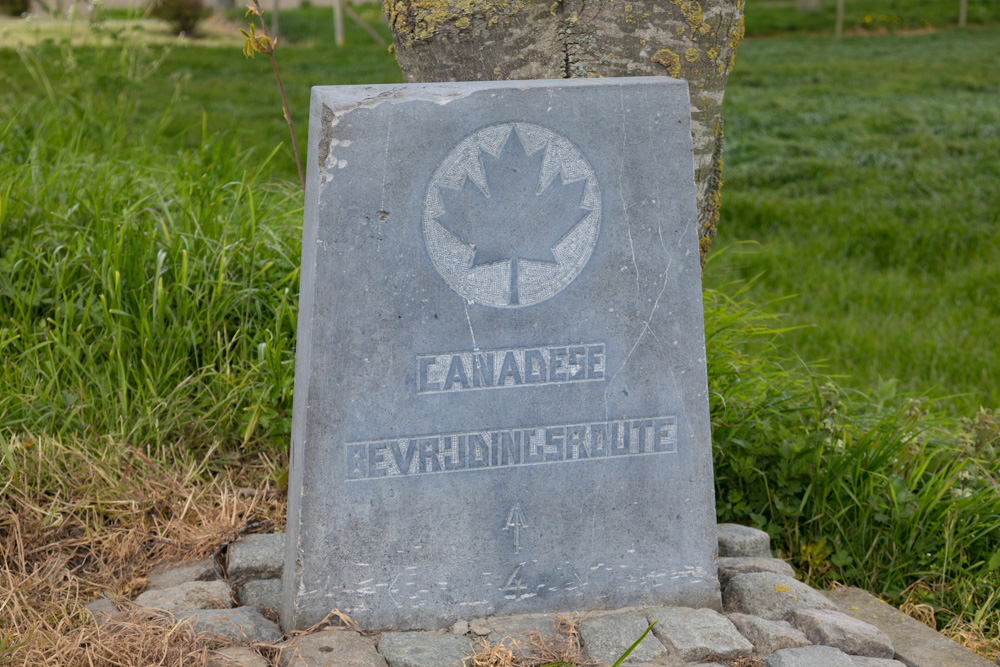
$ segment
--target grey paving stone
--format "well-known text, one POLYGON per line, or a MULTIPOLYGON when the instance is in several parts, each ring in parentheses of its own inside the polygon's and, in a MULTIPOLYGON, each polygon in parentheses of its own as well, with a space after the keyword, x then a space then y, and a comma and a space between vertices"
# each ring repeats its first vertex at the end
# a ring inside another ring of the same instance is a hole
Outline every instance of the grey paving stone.
POLYGON ((733 575, 722 593, 725 612, 750 614, 771 620, 784 620, 786 615, 792 610, 806 608, 827 609, 835 607, 823 595, 803 583, 791 578, 767 572, 757 572, 733 575))
POLYGON ((895 653, 891 640, 886 634, 875 626, 837 611, 828 609, 798 609, 789 613, 786 619, 794 628, 801 630, 812 643, 835 647, 849 654, 883 658, 893 658, 895 653))
POLYGON ((490 624, 486 619, 480 618, 470 620, 469 625, 469 629, 472 635, 477 636, 487 636, 490 632, 490 624))
POLYGON ((851 659, 855 667, 907 667, 905 663, 892 659, 878 658, 863 656, 850 656, 851 659))
POLYGON ((754 645, 756 655, 766 655, 784 649, 802 647, 812 645, 804 634, 785 621, 768 620, 760 617, 739 613, 731 613, 726 616, 735 626, 739 632, 754 645))
POLYGON ((752 572, 770 572, 784 576, 795 578, 794 569, 786 562, 779 559, 771 558, 747 557, 721 557, 718 562, 718 576, 720 585, 723 589, 733 575, 752 572))
POLYGON ((237 597, 240 605, 255 607, 267 607, 275 610, 279 609, 281 598, 281 579, 264 579, 262 580, 252 580, 247 582, 240 587, 237 597))
POLYGON ((206 667, 269 667, 270 663, 263 657, 251 648, 247 647, 236 646, 221 649, 215 652, 208 660, 206 667))
POLYGON ((146 591, 170 588, 188 582, 216 580, 218 578, 214 562, 211 558, 189 564, 163 563, 156 565, 147 577, 146 591))
POLYGON ((238 642, 260 641, 265 642, 274 642, 280 639, 282 633, 276 624, 262 616, 257 609, 243 606, 232 609, 208 610, 195 610, 175 613, 174 617, 178 620, 193 619, 193 626, 196 632, 206 632, 228 638, 238 642))
MULTIPOLYGON (((591 660, 601 661, 612 664, 637 640, 648 627, 649 623, 642 614, 635 612, 621 612, 586 618, 580 625, 580 632, 584 651, 591 660)), ((645 663, 654 661, 666 654, 666 649, 651 631, 634 650, 624 664, 645 663)))
POLYGON ((387 632, 382 634, 378 642, 378 650, 390 667, 464 667, 466 658, 475 651, 473 643, 468 637, 449 634, 437 635, 420 632, 387 632))
POLYGON ((465 635, 469 633, 470 629, 469 623, 465 620, 459 620, 454 623, 450 629, 451 633, 457 635, 465 635))
POLYGON ((872 595, 857 588, 842 588, 823 593, 829 599, 835 602, 840 611, 878 627, 888 635, 896 650, 896 657, 902 662, 913 667, 995 667, 992 662, 969 650, 872 595))
POLYGON ((771 558, 769 535, 764 531, 736 524, 725 523, 718 525, 718 551, 719 557, 754 557, 771 558))
POLYGON ((141 606, 173 612, 203 609, 225 609, 233 607, 230 586, 225 582, 218 580, 214 581, 189 581, 169 588, 147 591, 141 594, 136 598, 135 603, 141 606))
POLYGON ((257 534, 247 535, 229 546, 228 555, 227 575, 231 580, 252 579, 272 579, 281 577, 284 564, 285 540, 284 532, 271 534, 257 534))
POLYGON ((386 667, 386 661, 376 650, 374 641, 370 638, 350 630, 342 629, 331 629, 308 635, 300 636, 282 645, 279 661, 280 667, 386 667))
POLYGON ((119 610, 111 600, 102 597, 86 605, 86 609, 92 616, 97 625, 102 625, 114 614, 119 610))
POLYGON ((649 610, 646 615, 647 622, 656 624, 653 628, 653 633, 666 648, 671 658, 689 661, 697 661, 710 655, 723 660, 752 655, 754 645, 741 635, 732 622, 714 610, 708 609, 695 609, 683 607, 669 607, 649 610))
POLYGON ((502 644, 513 652, 515 656, 522 657, 530 655, 532 651, 531 645, 532 637, 536 636, 544 641, 551 642, 558 640, 560 636, 557 630, 557 620, 552 614, 542 614, 538 615, 525 615, 490 619, 490 632, 487 638, 491 644, 502 644))
POLYGON ((806 647, 780 650, 763 659, 768 667, 854 667, 854 663, 848 655, 837 649, 826 646, 810 646, 806 647))

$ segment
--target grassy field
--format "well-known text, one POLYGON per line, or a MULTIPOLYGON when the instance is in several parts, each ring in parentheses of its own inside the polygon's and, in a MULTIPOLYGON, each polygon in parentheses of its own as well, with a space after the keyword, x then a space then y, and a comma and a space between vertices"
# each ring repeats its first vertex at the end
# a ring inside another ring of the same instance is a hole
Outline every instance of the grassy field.
MULTIPOLYGON (((959 17, 959 0, 845 0, 844 33, 919 32, 956 25, 959 17)), ((820 9, 809 11, 800 11, 795 8, 796 0, 746 0, 746 30, 749 37, 780 35, 790 33, 833 33, 835 24, 836 0, 824 0, 820 9)), ((968 0, 967 25, 985 25, 1000 22, 1000 4, 994 0, 968 0)))
MULTIPOLYGON (((80 607, 102 590, 131 596, 155 559, 205 556, 253 521, 281 524, 280 486, 286 465, 297 291, 301 197, 268 62, 243 60, 239 39, 131 41, 113 30, 71 46, 56 35, 38 34, 27 50, 0 49, 0 472, 0 621, 0 658, 27 665, 72 655, 64 664, 97 664, 151 648, 142 634, 94 639, 80 607), (248 496, 234 487, 262 486, 248 496)), ((850 583, 864 586, 993 657, 1000 645, 1000 401, 992 379, 1000 370, 992 334, 998 323, 998 163, 1000 28, 925 33, 748 40, 741 49, 726 101, 727 165, 720 236, 704 278, 718 517, 767 528, 778 550, 813 584, 850 583), (936 403, 917 396, 953 396, 936 403)), ((309 85, 400 81, 392 56, 351 23, 342 50, 319 40, 319 13, 281 16, 291 39, 278 53, 302 141, 309 85)), ((166 648, 180 655, 194 646, 180 634, 166 648)))
POLYGON ((1000 30, 976 29, 924 35, 834 38, 793 37, 745 42, 726 97, 726 189, 717 247, 736 246, 714 259, 704 276, 710 286, 761 275, 747 295, 761 303, 792 297, 770 308, 790 314, 785 324, 804 327, 785 336, 785 351, 811 361, 827 360, 827 372, 849 375, 848 384, 872 393, 898 390, 935 396, 962 395, 947 401, 959 414, 1000 405, 1000 350, 995 334, 1000 324, 1000 62, 1000 30))

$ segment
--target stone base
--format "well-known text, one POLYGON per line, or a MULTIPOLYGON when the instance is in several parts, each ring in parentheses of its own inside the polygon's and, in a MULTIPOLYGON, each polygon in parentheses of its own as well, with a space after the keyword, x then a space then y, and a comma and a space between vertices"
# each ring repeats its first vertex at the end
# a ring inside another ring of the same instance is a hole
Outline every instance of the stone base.
MULTIPOLYGON (((268 615, 279 594, 277 575, 283 535, 254 536, 229 551, 227 591, 230 585, 234 594, 223 602, 215 588, 224 583, 200 581, 206 568, 184 566, 160 572, 174 585, 144 594, 136 602, 159 601, 180 619, 193 617, 198 628, 228 635, 236 646, 222 650, 208 663, 213 667, 297 667, 301 665, 349 667, 462 667, 469 656, 490 646, 519 659, 561 656, 567 659, 611 664, 655 622, 623 666, 680 667, 698 665, 878 667, 989 667, 993 664, 860 589, 850 588, 820 593, 795 580, 791 567, 761 551, 763 537, 746 528, 721 530, 732 535, 719 571, 727 583, 722 596, 727 614, 710 609, 669 606, 465 619, 454 623, 450 632, 387 632, 368 636, 343 628, 330 628, 273 644, 280 650, 268 658, 252 649, 252 642, 279 642, 280 631, 256 609, 268 615), (210 592, 215 605, 253 604, 232 609, 189 609, 210 592)), ((96 622, 109 626, 118 610, 110 600, 99 600, 89 606, 96 622)))

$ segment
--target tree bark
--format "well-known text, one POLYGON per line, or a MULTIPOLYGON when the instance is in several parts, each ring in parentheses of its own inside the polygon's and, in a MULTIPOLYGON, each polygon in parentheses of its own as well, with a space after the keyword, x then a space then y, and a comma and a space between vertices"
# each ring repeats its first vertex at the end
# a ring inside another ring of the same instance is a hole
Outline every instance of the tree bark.
POLYGON ((393 32, 396 56, 407 82, 664 75, 689 81, 698 201, 698 231, 703 265, 715 233, 721 200, 723 127, 720 112, 724 91, 742 37, 744 0, 384 0, 384 9, 393 32))

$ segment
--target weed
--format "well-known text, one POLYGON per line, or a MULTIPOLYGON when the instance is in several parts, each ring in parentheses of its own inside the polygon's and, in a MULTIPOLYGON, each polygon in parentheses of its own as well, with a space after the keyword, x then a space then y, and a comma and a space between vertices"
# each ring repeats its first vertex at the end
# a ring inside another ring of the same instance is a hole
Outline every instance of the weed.
POLYGON ((256 35, 256 28, 253 22, 249 24, 250 32, 240 29, 245 38, 243 52, 245 57, 252 58, 256 52, 267 53, 272 66, 282 103, 283 116, 287 124, 295 157, 301 188, 305 191, 305 181, 293 123, 289 109, 286 95, 275 56, 278 41, 276 37, 272 39, 268 34, 266 24, 263 17, 258 0, 253 0, 253 5, 247 5, 246 17, 256 16, 261 26, 261 35, 256 35))

